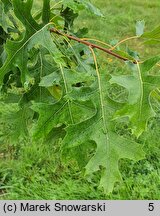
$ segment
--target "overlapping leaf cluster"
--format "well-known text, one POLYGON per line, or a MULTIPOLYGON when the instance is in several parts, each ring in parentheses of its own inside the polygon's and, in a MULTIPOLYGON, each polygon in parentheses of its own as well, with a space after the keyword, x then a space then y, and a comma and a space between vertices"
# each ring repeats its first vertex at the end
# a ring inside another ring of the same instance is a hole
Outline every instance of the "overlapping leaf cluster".
MULTIPOLYGON (((8 124, 11 136, 17 139, 31 137, 34 142, 44 141, 50 137, 55 136, 55 131, 59 132, 55 139, 61 143, 61 150, 64 157, 74 157, 78 162, 81 167, 85 166, 86 175, 90 175, 99 170, 101 174, 100 186, 102 186, 107 194, 112 191, 115 182, 121 180, 121 175, 118 167, 118 163, 121 158, 127 158, 135 161, 144 158, 144 153, 140 145, 131 138, 125 138, 116 133, 115 128, 116 121, 126 119, 129 123, 132 133, 139 137, 147 127, 148 120, 155 115, 151 102, 151 96, 154 96, 153 92, 160 87, 160 76, 152 74, 150 71, 160 60, 160 56, 157 56, 140 63, 135 64, 128 62, 131 74, 125 75, 107 77, 108 71, 99 70, 94 57, 94 61, 90 50, 83 45, 71 42, 64 37, 52 35, 49 30, 53 26, 58 25, 62 26, 62 30, 66 31, 70 30, 74 35, 81 35, 83 30, 73 33, 73 21, 77 17, 80 10, 86 9, 99 16, 103 16, 100 11, 96 8, 88 1, 61 1, 52 7, 49 0, 43 2, 43 8, 36 16, 32 12, 33 0, 21 1, 17 0, 9 1, 0 1, 0 30, 1 34, 0 43, 0 73, 1 95, 0 109, 1 121, 8 124), (109 97, 108 90, 109 86, 114 83, 124 87, 128 93, 127 103, 120 103, 109 97)), ((160 37, 160 27, 149 33, 143 33, 143 23, 137 24, 137 35, 143 38, 149 39, 149 43, 153 41, 157 43, 160 37)))

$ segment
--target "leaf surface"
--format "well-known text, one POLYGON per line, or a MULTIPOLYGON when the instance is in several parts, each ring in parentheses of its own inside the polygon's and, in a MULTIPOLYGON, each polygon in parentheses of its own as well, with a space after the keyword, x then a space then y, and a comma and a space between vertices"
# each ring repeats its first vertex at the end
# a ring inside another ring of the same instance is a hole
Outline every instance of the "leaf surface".
POLYGON ((99 77, 98 91, 91 97, 94 102, 97 110, 96 113, 86 120, 74 125, 69 125, 66 129, 66 135, 62 143, 62 149, 69 149, 74 147, 78 147, 85 146, 86 142, 94 142, 96 145, 96 149, 94 154, 89 161, 85 167, 86 171, 86 175, 90 175, 97 171, 101 169, 101 174, 100 187, 103 187, 106 193, 110 193, 113 189, 115 182, 122 180, 120 172, 118 168, 118 163, 121 158, 126 158, 134 160, 138 160, 143 158, 144 154, 139 144, 131 140, 122 137, 115 133, 114 129, 114 125, 111 119, 112 114, 114 109, 118 108, 118 104, 108 98, 106 93, 107 85, 106 79, 102 76, 103 77, 99 77))
POLYGON ((88 10, 91 13, 97 16, 104 17, 100 10, 87 0, 83 0, 79 1, 80 0, 76 1, 72 0, 65 1, 67 0, 63 0, 63 4, 65 7, 69 7, 70 8, 77 13, 78 12, 84 9, 88 10))
POLYGON ((53 57, 56 62, 61 62, 61 64, 63 64, 63 60, 61 59, 62 55, 60 51, 58 50, 56 46, 52 41, 49 30, 48 31, 49 25, 48 23, 44 26, 41 25, 36 23, 36 22, 31 15, 31 11, 33 2, 32 0, 29 0, 25 2, 16 0, 13 0, 14 11, 17 17, 23 24, 26 30, 25 34, 23 35, 23 39, 20 37, 19 41, 17 41, 7 40, 7 42, 5 46, 5 49, 7 53, 7 58, 4 64, 0 69, 0 83, 4 82, 3 81, 3 78, 5 74, 13 69, 13 67, 18 67, 21 72, 21 78, 23 85, 26 81, 28 82, 30 78, 30 77, 27 65, 28 57, 28 51, 36 45, 42 46, 46 48, 53 57))
POLYGON ((155 65, 160 59, 160 57, 158 56, 147 60, 143 63, 141 64, 133 65, 133 71, 131 75, 112 76, 110 83, 117 83, 117 84, 122 86, 127 89, 128 93, 128 102, 122 109, 117 111, 114 118, 119 117, 128 116, 130 120, 132 125, 131 126, 133 132, 137 137, 141 135, 144 130, 145 130, 147 125, 148 119, 156 115, 152 108, 150 100, 150 95, 152 91, 160 87, 160 76, 158 75, 153 75, 149 74, 149 72, 155 65))

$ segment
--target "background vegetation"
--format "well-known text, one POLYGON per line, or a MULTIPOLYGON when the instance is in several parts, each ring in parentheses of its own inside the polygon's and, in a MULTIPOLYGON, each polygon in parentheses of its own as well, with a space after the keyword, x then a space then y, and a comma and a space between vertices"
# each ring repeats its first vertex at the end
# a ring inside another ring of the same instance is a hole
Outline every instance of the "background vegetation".
MULTIPOLYGON (((7 132, 6 126, 1 124, 0 133, 0 198, 3 199, 160 199, 160 141, 159 137, 160 131, 160 115, 150 120, 148 130, 140 138, 138 142, 142 144, 147 158, 136 163, 124 160, 120 160, 120 167, 124 182, 116 184, 113 193, 107 196, 100 190, 97 187, 98 174, 94 176, 93 180, 87 181, 75 163, 71 161, 65 167, 61 164, 59 152, 49 143, 46 145, 39 143, 34 144, 27 141, 18 143, 5 139, 4 136, 7 132)), ((160 9, 160 1, 156 0, 150 1, 145 0, 139 1, 138 0, 130 1, 124 0, 120 1, 116 0, 112 1, 97 0, 93 0, 96 6, 102 10, 105 18, 97 18, 83 12, 76 22, 77 27, 87 27, 89 30, 87 37, 97 38, 106 42, 113 40, 119 40, 135 34, 135 24, 137 20, 145 20, 146 26, 146 30, 151 30, 159 24, 160 18, 159 7, 160 9)), ((160 47, 155 47, 151 46, 144 50, 142 44, 133 41, 125 43, 137 49, 141 56, 149 56, 153 53, 158 53, 160 47)), ((104 69, 106 62, 112 64, 110 71, 111 73, 120 72, 125 69, 119 61, 112 59, 105 54, 99 53, 102 60, 104 69)), ((127 132, 123 125, 119 125, 124 134, 127 132)), ((40 7, 39 3, 35 3, 35 12, 40 7)), ((155 108, 160 111, 159 104, 155 108)))

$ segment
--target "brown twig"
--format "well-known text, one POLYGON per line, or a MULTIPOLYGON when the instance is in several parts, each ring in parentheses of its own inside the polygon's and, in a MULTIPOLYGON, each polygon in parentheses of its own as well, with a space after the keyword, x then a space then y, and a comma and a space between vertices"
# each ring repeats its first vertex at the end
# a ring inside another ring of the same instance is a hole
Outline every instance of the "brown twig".
MULTIPOLYGON (((85 44, 85 45, 90 47, 92 48, 96 48, 105 52, 121 60, 126 61, 131 60, 127 58, 119 55, 117 53, 113 52, 112 51, 108 49, 95 44, 91 43, 87 41, 85 41, 77 37, 72 36, 64 33, 60 31, 55 28, 51 28, 50 31, 51 32, 64 36, 72 40, 74 40, 80 43, 85 44)), ((132 62, 135 64, 137 64, 137 61, 133 60, 132 62)))

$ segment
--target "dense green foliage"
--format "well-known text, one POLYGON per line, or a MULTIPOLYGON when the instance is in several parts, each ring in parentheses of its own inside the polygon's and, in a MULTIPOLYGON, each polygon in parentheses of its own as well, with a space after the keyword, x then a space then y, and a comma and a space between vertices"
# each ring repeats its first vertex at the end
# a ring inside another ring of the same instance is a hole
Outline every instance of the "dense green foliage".
MULTIPOLYGON (((0 21, 1 34, 0 65, 1 100, 0 105, 1 124, 3 127, 2 132, 7 138, 20 145, 28 142, 35 146, 35 143, 39 143, 39 148, 45 148, 45 145, 50 145, 52 150, 62 157, 62 161, 66 163, 77 161, 79 167, 84 171, 87 178, 92 177, 94 173, 99 172, 101 176, 100 181, 100 185, 107 194, 112 192, 115 182, 122 180, 118 165, 120 159, 130 159, 137 161, 144 158, 144 153, 139 139, 147 129, 149 120, 157 115, 156 105, 159 100, 160 75, 158 73, 157 64, 160 60, 160 56, 154 56, 139 63, 139 56, 137 52, 129 49, 125 50, 121 50, 119 45, 115 49, 116 53, 137 61, 135 65, 132 61, 126 61, 126 70, 124 74, 109 75, 109 70, 98 65, 96 59, 94 51, 77 42, 69 41, 66 37, 57 35, 51 34, 49 30, 52 26, 60 29, 60 30, 82 38, 87 29, 80 29, 74 33, 73 23, 79 12, 84 9, 88 10, 96 16, 103 17, 102 13, 90 3, 87 1, 61 1, 61 3, 55 5, 50 5, 50 1, 44 1, 43 5, 43 9, 32 15, 32 0, 22 1, 14 0, 12 2, 1 0, 0 5, 1 14, 0 21), (113 93, 118 87, 116 98, 110 91, 113 86, 113 93), (125 131, 121 126, 124 125, 125 131)), ((137 38, 143 40, 145 44, 159 44, 160 40, 160 26, 150 32, 143 33, 144 27, 144 21, 139 21, 136 26, 136 34, 137 38)), ((60 166, 60 163, 53 164, 53 170, 60 166)), ((13 156, 15 158, 22 153, 18 152, 13 156)), ((43 165, 43 158, 37 158, 43 165)), ((34 150, 30 147, 30 154, 34 150)))

